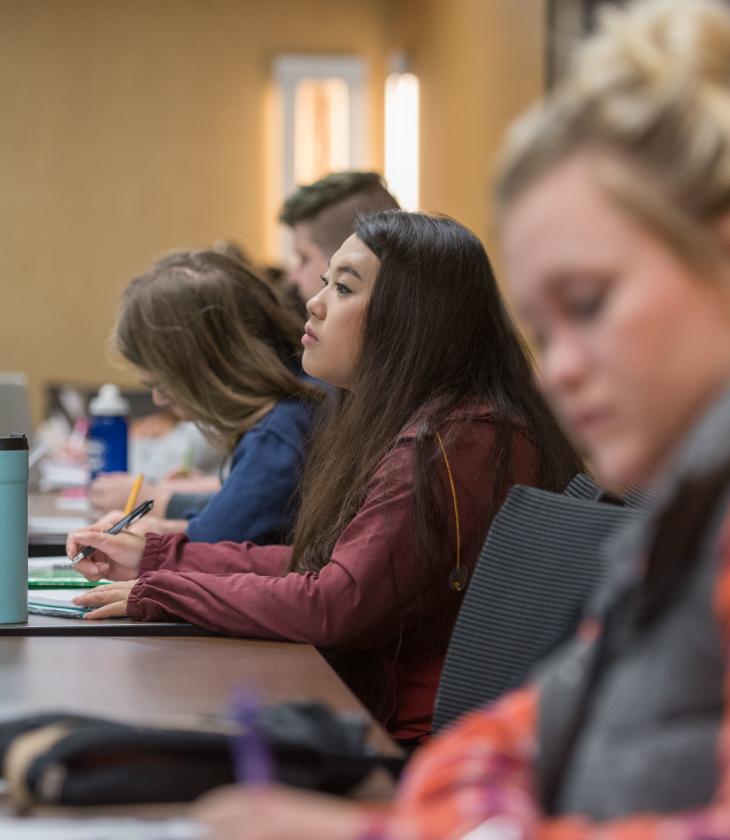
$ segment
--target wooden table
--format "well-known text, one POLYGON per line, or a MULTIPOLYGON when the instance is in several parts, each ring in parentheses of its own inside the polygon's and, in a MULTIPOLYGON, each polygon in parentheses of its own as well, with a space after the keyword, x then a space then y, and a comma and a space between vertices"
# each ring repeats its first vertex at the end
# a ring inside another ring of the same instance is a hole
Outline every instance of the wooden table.
MULTIPOLYGON (((38 492, 29 492, 28 497, 28 508, 30 516, 86 518, 91 522, 97 518, 85 513, 78 513, 59 509, 56 503, 59 496, 57 492, 42 493, 38 492)), ((60 556, 65 555, 65 543, 67 534, 63 532, 55 533, 35 533, 29 529, 28 542, 29 557, 44 556, 60 556)))
MULTIPOLYGON (((25 637, 0 637, 0 719, 46 711, 60 710, 128 721, 158 724, 187 721, 226 712, 233 689, 242 685, 254 686, 264 703, 298 699, 322 701, 337 711, 358 712, 371 719, 363 706, 311 645, 210 637, 25 637)), ((374 745, 395 755, 397 748, 382 727, 373 724, 372 735, 374 745)))
MULTIPOLYGON (((29 615, 27 622, 10 624, 0 624, 0 637, 7 636, 163 636, 212 636, 217 634, 195 625, 182 622, 164 621, 139 621, 128 618, 117 618, 88 621, 77 618, 56 617, 29 615)), ((52 594, 53 590, 31 590, 35 592, 52 594)))
POLYGON ((92 522, 95 517, 86 512, 79 512, 59 508, 57 502, 61 495, 60 491, 52 491, 46 492, 30 491, 28 494, 28 509, 30 515, 81 518, 87 517, 92 522))
MULTIPOLYGON (((358 712, 371 722, 370 741, 379 751, 392 756, 401 754, 396 745, 313 647, 299 644, 191 635, 204 631, 188 626, 190 635, 180 635, 186 625, 156 628, 160 635, 131 635, 136 632, 149 632, 118 622, 93 623, 31 616, 28 625, 0 627, 0 720, 45 711, 64 711, 140 723, 167 725, 193 725, 202 718, 226 714, 234 688, 243 685, 254 686, 263 703, 297 700, 317 700, 340 712, 358 712)), ((360 791, 361 797, 383 799, 390 795, 392 784, 381 773, 360 791)), ((83 808, 84 815, 138 812, 136 808, 83 808)), ((37 514, 50 514, 48 496, 31 499, 31 507, 37 514)), ((157 817, 169 812, 169 806, 140 806, 140 811, 157 817)), ((11 805, 0 794, 0 814, 7 814, 11 805)), ((77 809, 64 809, 64 815, 78 814, 77 809)))
MULTIPOLYGON (((233 689, 242 685, 254 686, 264 703, 292 700, 318 700, 341 712, 359 713, 371 721, 370 743, 387 755, 400 755, 400 750, 311 645, 222 638, 176 637, 0 637, 0 720, 43 711, 59 710, 132 722, 165 725, 187 725, 226 712, 233 689)), ((88 808, 41 809, 38 814, 69 817, 120 816, 156 817, 177 816, 186 812, 185 805, 144 805, 88 808)), ((372 776, 357 792, 358 798, 385 800, 392 794, 392 783, 382 771, 372 776)), ((0 794, 0 815, 8 815, 13 809, 6 795, 0 794)))

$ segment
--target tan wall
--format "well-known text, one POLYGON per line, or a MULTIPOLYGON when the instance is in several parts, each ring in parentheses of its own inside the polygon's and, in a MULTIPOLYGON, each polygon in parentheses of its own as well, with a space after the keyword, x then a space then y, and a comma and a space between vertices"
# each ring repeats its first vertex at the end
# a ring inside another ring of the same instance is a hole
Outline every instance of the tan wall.
POLYGON ((104 348, 119 295, 131 276, 146 268, 158 254, 172 248, 203 246, 224 235, 243 241, 257 259, 264 257, 266 148, 263 116, 269 61, 275 52, 359 52, 370 61, 368 164, 382 167, 382 95, 388 49, 407 47, 422 81, 422 206, 452 214, 490 241, 487 181, 505 125, 513 114, 538 95, 543 85, 543 0, 21 0, 0 1, 0 227, 3 245, 0 271, 0 370, 24 370, 32 377, 37 415, 41 385, 48 380, 131 381, 129 375, 109 367, 104 348))
POLYGON ((146 268, 155 256, 171 248, 203 246, 222 236, 236 237, 261 258, 264 229, 264 99, 270 57, 277 52, 360 52, 370 61, 370 165, 382 167, 382 95, 391 4, 382 0, 31 0, 0 0, 0 228, 3 244, 0 265, 0 370, 25 370, 32 379, 37 413, 41 383, 51 379, 130 380, 107 363, 103 346, 112 324, 115 301, 131 276, 146 268))
POLYGON ((408 40, 413 43, 414 66, 422 85, 421 154, 421 202, 423 209, 451 214, 470 227, 494 250, 494 234, 489 191, 495 155, 501 144, 505 128, 517 113, 540 96, 544 88, 545 0, 414 0, 409 9, 408 40))

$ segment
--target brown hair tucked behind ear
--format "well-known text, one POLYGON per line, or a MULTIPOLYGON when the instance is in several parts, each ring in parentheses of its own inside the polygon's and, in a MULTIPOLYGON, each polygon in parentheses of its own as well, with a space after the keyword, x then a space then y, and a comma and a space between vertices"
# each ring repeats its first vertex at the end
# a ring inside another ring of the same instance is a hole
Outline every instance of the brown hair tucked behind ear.
POLYGON ((269 285, 241 262, 213 251, 179 251, 157 262, 148 273, 133 280, 124 293, 113 338, 119 351, 131 363, 148 371, 176 404, 215 442, 231 451, 242 435, 278 401, 294 395, 317 401, 322 397, 318 390, 300 381, 290 367, 300 354, 301 326, 292 311, 279 301, 269 285))
POLYGON ((522 429, 535 444, 538 455, 540 486, 560 490, 580 468, 580 461, 567 442, 535 386, 529 358, 504 307, 484 247, 474 235, 452 219, 394 211, 363 217, 356 224, 355 233, 381 261, 364 322, 362 346, 354 390, 345 396, 338 410, 315 444, 302 485, 304 495, 295 529, 292 569, 317 570, 329 561, 336 541, 361 504, 376 466, 404 429, 416 425, 416 482, 413 495, 414 532, 425 564, 439 564, 442 546, 451 539, 448 529, 450 498, 441 498, 443 483, 433 479, 443 459, 434 434, 440 432, 448 449, 449 435, 448 416, 457 408, 477 403, 491 406, 497 430, 488 484, 494 488, 494 501, 501 499, 511 481, 511 453, 515 427, 522 429))

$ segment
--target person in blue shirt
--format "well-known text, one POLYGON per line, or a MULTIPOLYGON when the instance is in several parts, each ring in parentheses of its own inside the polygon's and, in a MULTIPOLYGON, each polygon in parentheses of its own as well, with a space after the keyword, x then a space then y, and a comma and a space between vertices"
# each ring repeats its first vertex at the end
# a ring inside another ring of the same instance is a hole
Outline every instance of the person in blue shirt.
MULTIPOLYGON (((304 466, 304 457, 312 419, 312 404, 297 397, 291 397, 280 401, 240 439, 233 453, 229 474, 219 491, 211 496, 204 495, 201 500, 205 504, 199 512, 194 501, 182 494, 172 497, 166 511, 168 519, 177 516, 187 520, 186 534, 191 541, 216 542, 224 539, 242 542, 247 540, 262 544, 279 543, 288 536, 289 527, 296 509, 294 498, 297 483, 304 466), (189 508, 182 507, 187 500, 189 508)), ((304 382, 307 378, 300 370, 297 377, 304 382)))
MULTIPOLYGON (((218 493, 203 497, 174 496, 166 506, 166 518, 148 516, 136 526, 144 532, 185 532, 191 541, 215 542, 227 540, 270 544, 285 541, 297 511, 297 488, 304 465, 309 435, 316 410, 325 395, 315 380, 303 373, 300 362, 302 328, 295 312, 248 265, 212 250, 176 252, 156 262, 149 272, 133 280, 124 292, 113 338, 116 348, 135 369, 142 384, 151 389, 154 404, 196 424, 210 442, 230 456, 230 468, 218 493)), ((118 518, 118 510, 107 514, 99 523, 118 518)))

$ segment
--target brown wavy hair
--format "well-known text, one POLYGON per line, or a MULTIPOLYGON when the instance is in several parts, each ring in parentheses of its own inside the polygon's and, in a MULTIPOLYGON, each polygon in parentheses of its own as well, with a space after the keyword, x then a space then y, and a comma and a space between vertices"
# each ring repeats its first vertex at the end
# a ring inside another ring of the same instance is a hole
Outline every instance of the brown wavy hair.
POLYGON ((413 533, 425 562, 440 566, 444 541, 451 540, 442 483, 435 477, 443 459, 434 437, 439 431, 447 448, 450 437, 449 415, 458 408, 478 403, 490 406, 496 431, 489 477, 485 475, 485 487, 492 485, 492 514, 512 482, 512 450, 515 428, 522 430, 534 444, 537 456, 539 486, 560 491, 581 467, 580 460, 558 426, 536 386, 528 353, 504 306, 484 248, 476 236, 452 219, 400 211, 389 211, 362 217, 356 223, 355 234, 381 260, 364 319, 362 344, 354 389, 343 395, 340 404, 315 441, 302 484, 303 498, 294 530, 292 571, 316 571, 328 562, 339 536, 360 508, 376 466, 406 428, 415 427, 415 483, 413 495, 413 533))
POLYGON ((112 340, 119 352, 132 364, 149 371, 169 397, 212 442, 230 452, 245 433, 280 400, 295 396, 318 403, 322 397, 320 390, 296 377, 296 369, 301 350, 302 324, 290 308, 282 303, 268 284, 242 262, 211 250, 174 252, 155 263, 148 273, 134 279, 124 292, 112 340))

